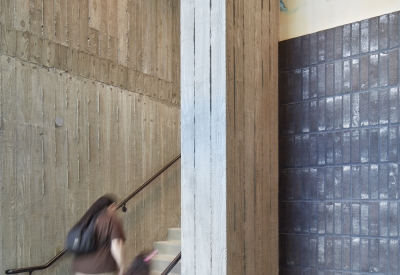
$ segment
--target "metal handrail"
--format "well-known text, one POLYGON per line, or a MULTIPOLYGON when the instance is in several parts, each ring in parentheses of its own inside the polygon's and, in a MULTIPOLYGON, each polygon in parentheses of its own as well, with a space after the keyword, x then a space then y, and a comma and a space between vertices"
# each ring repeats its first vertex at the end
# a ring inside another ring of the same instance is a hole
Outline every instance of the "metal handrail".
POLYGON ((181 156, 180 154, 172 160, 154 175, 143 184, 126 198, 117 205, 117 209, 123 207, 122 211, 126 212, 126 209, 125 204, 149 184, 166 170, 171 166, 178 160, 182 157, 181 156))
MULTIPOLYGON (((117 205, 117 209, 121 208, 122 206, 122 211, 126 213, 126 203, 142 190, 154 180, 177 161, 181 158, 181 157, 180 153, 179 155, 166 165, 131 194, 117 205)), ((60 258, 67 252, 67 248, 65 248, 60 252, 47 263, 43 265, 38 266, 26 267, 27 268, 10 269, 5 271, 5 274, 15 274, 29 272, 29 274, 31 274, 35 271, 46 269, 49 267, 60 258)))
POLYGON ((181 258, 181 251, 168 266, 162 273, 161 275, 167 275, 180 260, 181 258))
POLYGON ((46 269, 49 267, 56 261, 60 258, 67 252, 67 248, 65 248, 47 263, 45 265, 29 267, 16 269, 10 269, 5 271, 6 274, 14 274, 28 272, 31 274, 35 271, 46 269))

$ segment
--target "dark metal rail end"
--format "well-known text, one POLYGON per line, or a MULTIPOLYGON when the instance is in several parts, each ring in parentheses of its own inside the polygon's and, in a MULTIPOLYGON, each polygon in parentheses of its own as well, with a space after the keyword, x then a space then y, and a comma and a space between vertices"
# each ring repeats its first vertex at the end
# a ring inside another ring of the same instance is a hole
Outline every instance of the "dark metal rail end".
POLYGON ((175 266, 180 260, 181 258, 181 251, 168 266, 163 272, 161 275, 165 275, 169 274, 169 273, 175 266))
POLYGON ((14 269, 10 269, 5 271, 5 274, 14 274, 30 272, 28 273, 31 274, 35 271, 41 270, 45 269, 49 267, 56 261, 61 257, 67 252, 67 248, 65 248, 60 252, 53 258, 47 263, 45 265, 29 267, 25 268, 14 269))

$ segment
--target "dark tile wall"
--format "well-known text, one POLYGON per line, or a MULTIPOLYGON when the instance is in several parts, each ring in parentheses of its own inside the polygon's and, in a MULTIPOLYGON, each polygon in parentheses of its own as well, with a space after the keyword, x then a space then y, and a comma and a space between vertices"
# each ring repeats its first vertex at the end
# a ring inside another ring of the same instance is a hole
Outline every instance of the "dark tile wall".
POLYGON ((400 274, 400 245, 399 238, 400 220, 399 183, 400 101, 399 97, 400 13, 396 12, 285 41, 279 43, 280 79, 279 85, 280 109, 280 273, 284 275, 303 275, 400 274))

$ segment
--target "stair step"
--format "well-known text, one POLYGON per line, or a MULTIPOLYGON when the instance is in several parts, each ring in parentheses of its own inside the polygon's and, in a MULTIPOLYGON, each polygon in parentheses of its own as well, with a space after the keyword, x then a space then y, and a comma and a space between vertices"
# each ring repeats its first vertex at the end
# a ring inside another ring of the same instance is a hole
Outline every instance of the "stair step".
POLYGON ((167 240, 179 240, 180 242, 181 238, 181 228, 170 228, 168 229, 167 240))
MULTIPOLYGON (((151 270, 154 271, 159 272, 163 272, 169 265, 174 259, 176 256, 165 255, 161 254, 158 254, 154 256, 151 261, 151 270)), ((181 264, 182 263, 178 262, 171 271, 170 274, 181 274, 181 264)))
MULTIPOLYGON (((151 265, 150 269, 151 269, 150 275, 160 275, 171 263, 175 258, 181 251, 181 228, 169 228, 167 235, 167 240, 163 241, 159 241, 154 243, 154 247, 158 250, 158 253, 153 257, 151 261, 151 265)), ((181 262, 179 261, 174 267, 168 275, 181 275, 181 262)))
POLYGON ((179 254, 180 251, 181 253, 181 243, 180 241, 172 240, 170 241, 163 241, 155 242, 154 245, 160 255, 161 254, 171 255, 174 257, 179 254))

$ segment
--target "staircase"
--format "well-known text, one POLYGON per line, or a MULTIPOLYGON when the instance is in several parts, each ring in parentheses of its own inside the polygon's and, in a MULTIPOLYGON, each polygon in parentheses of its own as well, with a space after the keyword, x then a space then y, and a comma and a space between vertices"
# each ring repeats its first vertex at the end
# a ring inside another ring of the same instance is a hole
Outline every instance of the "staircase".
MULTIPOLYGON (((154 247, 158 250, 158 254, 153 257, 151 261, 151 275, 160 275, 168 266, 181 251, 181 228, 169 228, 166 241, 155 242, 154 247)), ((176 275, 181 274, 181 264, 182 263, 178 262, 175 267, 171 270, 170 275, 176 275)))

